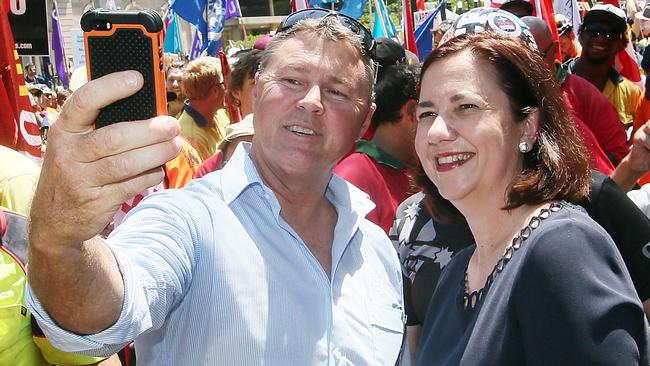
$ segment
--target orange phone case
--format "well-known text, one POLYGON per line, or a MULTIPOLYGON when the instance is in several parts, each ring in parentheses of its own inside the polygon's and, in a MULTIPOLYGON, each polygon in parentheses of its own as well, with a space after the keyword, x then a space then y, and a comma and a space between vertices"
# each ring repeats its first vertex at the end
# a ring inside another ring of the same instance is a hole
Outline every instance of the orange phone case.
POLYGON ((144 76, 144 84, 142 89, 131 96, 116 102, 102 109, 95 123, 96 128, 123 121, 143 120, 167 113, 165 79, 162 39, 162 21, 157 13, 150 10, 133 12, 121 11, 92 10, 83 15, 82 20, 88 80, 92 80, 113 72, 128 70, 137 70, 144 76))

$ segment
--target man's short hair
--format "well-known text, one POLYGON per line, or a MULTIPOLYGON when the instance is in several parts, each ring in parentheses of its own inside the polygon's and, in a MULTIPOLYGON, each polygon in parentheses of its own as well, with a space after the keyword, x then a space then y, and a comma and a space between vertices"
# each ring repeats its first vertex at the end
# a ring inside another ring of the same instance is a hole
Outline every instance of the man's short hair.
POLYGON ((225 81, 221 70, 221 63, 218 58, 205 56, 207 57, 201 57, 190 62, 183 70, 183 79, 182 88, 187 96, 191 100, 200 100, 206 98, 214 86, 221 84, 225 81))
POLYGON ((254 78, 256 72, 257 72, 262 55, 262 51, 255 49, 240 50, 235 56, 239 59, 233 65, 228 80, 228 85, 229 95, 233 91, 242 89, 245 81, 248 78, 254 78))
POLYGON ((368 105, 372 102, 373 98, 375 69, 374 68, 374 62, 371 57, 364 52, 361 38, 346 27, 342 25, 336 16, 327 16, 319 19, 308 19, 302 20, 289 29, 275 34, 268 43, 260 61, 259 71, 262 72, 266 66, 273 57, 283 42, 299 33, 313 36, 322 39, 339 43, 343 42, 353 47, 358 53, 360 58, 363 62, 369 89, 368 105))
POLYGON ((398 122, 401 118, 401 108, 410 100, 418 100, 418 85, 420 69, 419 65, 403 62, 399 62, 395 64, 383 67, 378 76, 377 82, 375 86, 375 101, 377 108, 373 114, 371 123, 374 129, 383 124, 398 122))

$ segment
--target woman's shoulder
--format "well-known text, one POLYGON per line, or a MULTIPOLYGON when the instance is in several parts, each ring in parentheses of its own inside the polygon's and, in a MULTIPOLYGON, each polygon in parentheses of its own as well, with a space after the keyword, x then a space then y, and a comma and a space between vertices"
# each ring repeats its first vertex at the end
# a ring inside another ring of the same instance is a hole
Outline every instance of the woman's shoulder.
POLYGON ((625 267, 613 241, 609 235, 599 224, 592 220, 582 208, 566 202, 561 202, 558 211, 552 214, 531 234, 529 243, 526 243, 526 270, 533 273, 535 268, 544 273, 551 271, 572 271, 592 265, 600 265, 604 263, 618 267, 625 267))

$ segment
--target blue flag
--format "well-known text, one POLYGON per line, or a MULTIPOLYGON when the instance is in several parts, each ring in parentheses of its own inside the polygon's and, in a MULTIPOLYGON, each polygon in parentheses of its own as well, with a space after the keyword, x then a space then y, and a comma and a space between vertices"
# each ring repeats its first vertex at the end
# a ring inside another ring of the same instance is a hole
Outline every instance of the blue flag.
POLYGON ((382 38, 380 37, 391 38, 396 33, 396 29, 390 17, 383 0, 375 0, 375 4, 374 25, 372 34, 374 38, 382 38))
POLYGON ((216 56, 222 48, 223 42, 223 31, 226 11, 222 5, 222 0, 208 0, 208 11, 207 38, 204 46, 204 50, 208 56, 216 56))
POLYGON ((358 19, 362 16, 364 8, 367 0, 346 0, 340 10, 340 12, 344 14, 353 18, 358 19))
POLYGON ((205 15, 207 6, 207 0, 175 0, 170 7, 177 15, 184 19, 189 23, 193 25, 202 33, 203 39, 207 39, 208 28, 205 15))
POLYGON ((180 35, 176 14, 173 13, 173 10, 170 9, 168 14, 169 20, 166 31, 165 35, 164 44, 164 52, 171 53, 178 53, 182 52, 182 48, 181 44, 180 35))
POLYGON ((420 61, 424 61, 433 48, 433 34, 432 32, 433 22, 436 16, 446 5, 446 1, 442 1, 438 6, 425 20, 415 31, 416 44, 418 49, 418 54, 420 61))

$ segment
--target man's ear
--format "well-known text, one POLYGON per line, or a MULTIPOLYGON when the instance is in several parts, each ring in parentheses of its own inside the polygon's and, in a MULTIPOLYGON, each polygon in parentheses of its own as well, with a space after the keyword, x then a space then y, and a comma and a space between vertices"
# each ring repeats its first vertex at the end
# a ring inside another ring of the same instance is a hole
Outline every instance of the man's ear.
POLYGON ((418 106, 418 101, 414 99, 409 99, 402 107, 400 113, 401 111, 402 120, 406 120, 410 122, 410 123, 414 123, 417 122, 416 114, 417 104, 418 106))
POLYGON ((360 132, 357 138, 357 140, 362 138, 370 126, 371 125, 372 117, 376 109, 376 104, 373 102, 370 107, 366 116, 361 126, 360 132))

